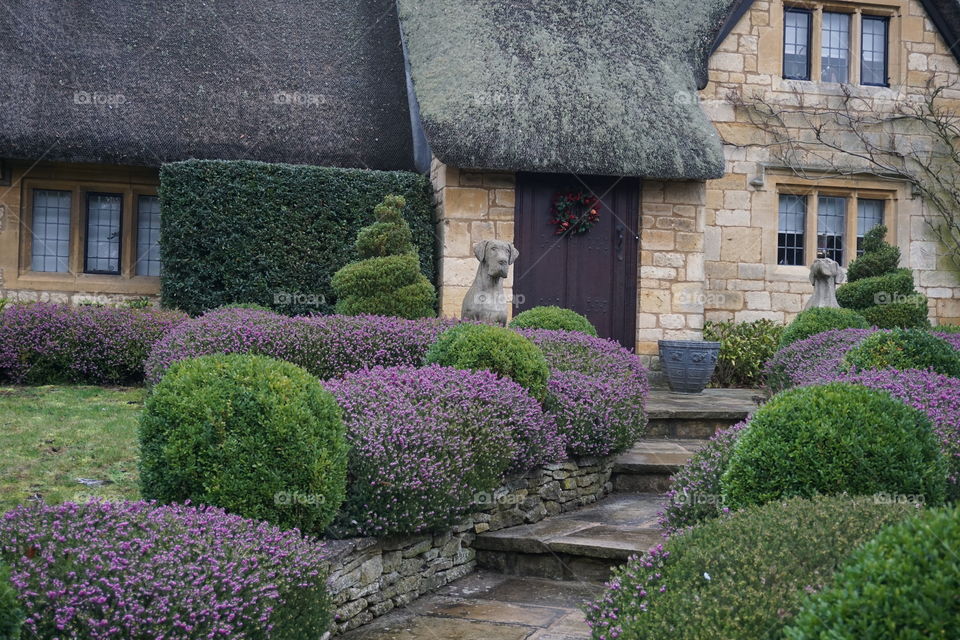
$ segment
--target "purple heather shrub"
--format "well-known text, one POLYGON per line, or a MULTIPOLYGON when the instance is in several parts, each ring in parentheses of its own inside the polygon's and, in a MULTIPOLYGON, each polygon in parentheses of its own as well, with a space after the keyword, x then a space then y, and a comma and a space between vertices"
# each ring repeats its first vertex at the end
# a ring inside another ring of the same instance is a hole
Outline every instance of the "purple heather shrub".
POLYGON ((646 426, 645 402, 649 387, 646 371, 636 355, 615 342, 573 331, 531 329, 518 332, 532 341, 542 350, 549 366, 548 393, 544 405, 546 413, 553 417, 566 440, 568 454, 574 456, 608 456, 627 450, 642 436, 646 426))
POLYGON ((111 384, 138 382, 144 379, 144 363, 154 343, 186 319, 186 315, 178 312, 112 307, 78 306, 44 303, 6 305, 0 312, 0 380, 16 383, 37 384, 64 383, 111 384))
POLYGON ((431 319, 414 320, 377 316, 309 316, 289 317, 262 310, 235 308, 220 308, 186 322, 157 344, 147 363, 147 380, 155 384, 171 364, 178 360, 217 353, 245 353, 263 355, 291 362, 303 367, 321 379, 340 377, 344 373, 374 366, 420 365, 428 348, 442 331, 456 321, 431 319))
POLYGON ((561 459, 565 445, 552 420, 544 415, 538 403, 519 385, 487 371, 467 371, 433 365, 424 368, 404 367, 375 367, 325 382, 342 408, 351 449, 348 466, 347 502, 341 509, 342 517, 333 532, 338 535, 381 535, 442 529, 458 520, 480 496, 497 488, 506 473, 561 459))
POLYGON ((946 332, 933 330, 931 334, 946 341, 956 350, 960 351, 960 332, 946 332))
POLYGON ((322 636, 330 621, 323 566, 324 546, 294 530, 283 531, 271 525, 242 518, 217 508, 182 505, 159 506, 146 502, 93 502, 78 504, 20 506, 0 518, 0 558, 12 569, 11 577, 26 615, 21 639, 78 638, 89 640, 291 639, 322 636))
POLYGON ((845 354, 876 331, 876 329, 837 329, 819 333, 805 339, 797 341, 778 351, 765 366, 765 374, 767 385, 774 393, 794 386, 819 383, 836 374, 840 369, 845 354))

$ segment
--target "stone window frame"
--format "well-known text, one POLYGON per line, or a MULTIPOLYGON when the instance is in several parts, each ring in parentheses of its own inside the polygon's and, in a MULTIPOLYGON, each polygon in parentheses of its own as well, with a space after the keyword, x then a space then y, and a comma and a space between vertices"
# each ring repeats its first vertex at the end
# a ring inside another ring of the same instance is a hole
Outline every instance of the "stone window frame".
POLYGON ((903 45, 900 33, 900 17, 907 14, 904 0, 876 0, 870 3, 823 0, 796 0, 782 3, 779 8, 780 34, 780 77, 787 82, 815 83, 821 85, 853 85, 861 87, 887 88, 902 83, 903 67, 901 63, 903 45), (822 66, 821 53, 823 12, 851 14, 848 81, 844 83, 822 81, 822 66), (808 53, 808 79, 789 78, 783 75, 785 46, 784 12, 791 9, 811 12, 812 17, 808 53), (862 61, 861 38, 863 15, 887 19, 887 84, 861 84, 862 61))
POLYGON ((54 179, 25 177, 21 182, 18 285, 73 290, 80 288, 108 291, 115 290, 118 282, 121 289, 158 290, 160 277, 136 275, 137 225, 137 209, 140 195, 157 196, 157 185, 113 181, 109 177, 104 181, 85 179, 54 179), (71 192, 69 254, 66 272, 41 272, 31 270, 33 199, 35 190, 45 189, 71 192), (86 205, 88 194, 119 194, 122 198, 121 217, 120 272, 116 274, 85 272, 86 242, 86 205))
POLYGON ((857 202, 860 198, 886 201, 883 223, 887 226, 887 241, 896 245, 899 228, 900 202, 908 197, 907 188, 904 184, 878 178, 800 178, 794 175, 774 175, 767 173, 768 183, 765 193, 770 196, 767 206, 761 204, 754 210, 761 213, 759 224, 765 231, 763 246, 763 260, 774 272, 804 274, 817 256, 817 200, 820 195, 846 197, 847 201, 844 241, 844 268, 856 257, 857 220, 858 216, 857 202), (777 259, 779 224, 779 198, 780 194, 807 195, 807 208, 804 251, 805 265, 779 265, 777 259))

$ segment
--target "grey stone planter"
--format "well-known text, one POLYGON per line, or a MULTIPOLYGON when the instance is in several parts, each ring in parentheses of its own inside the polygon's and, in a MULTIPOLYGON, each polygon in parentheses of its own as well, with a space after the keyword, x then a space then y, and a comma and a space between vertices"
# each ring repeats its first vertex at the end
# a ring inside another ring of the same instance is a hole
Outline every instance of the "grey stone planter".
POLYGON ((671 391, 682 393, 700 393, 710 381, 716 365, 720 342, 710 341, 681 341, 662 340, 658 342, 661 366, 671 391))

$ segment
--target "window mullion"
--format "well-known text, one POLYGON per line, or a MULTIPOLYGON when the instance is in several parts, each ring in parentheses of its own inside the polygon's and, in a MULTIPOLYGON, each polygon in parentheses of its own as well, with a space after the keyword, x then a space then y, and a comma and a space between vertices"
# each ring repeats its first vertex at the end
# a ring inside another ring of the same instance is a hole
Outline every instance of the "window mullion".
POLYGON ((844 253, 844 266, 847 266, 852 260, 856 258, 857 242, 858 201, 859 201, 858 193, 853 192, 848 195, 847 200, 845 226, 844 253))
POLYGON ((860 7, 856 7, 851 20, 850 51, 850 58, 849 79, 850 83, 856 85, 860 84, 861 76, 861 65, 862 51, 861 47, 862 27, 862 12, 860 7))
POLYGON ((810 37, 811 45, 809 49, 810 67, 810 79, 816 82, 820 82, 822 74, 822 62, 821 58, 822 44, 823 7, 818 5, 813 11, 812 20, 811 39, 810 37))
POLYGON ((74 276, 84 272, 84 258, 85 228, 86 224, 84 213, 85 204, 81 201, 85 196, 83 189, 78 186, 72 190, 71 207, 70 246, 68 265, 69 272, 74 276))
POLYGON ((805 244, 806 264, 810 266, 817 257, 818 243, 818 226, 817 222, 819 193, 816 191, 811 191, 807 200, 806 235, 807 240, 805 244))

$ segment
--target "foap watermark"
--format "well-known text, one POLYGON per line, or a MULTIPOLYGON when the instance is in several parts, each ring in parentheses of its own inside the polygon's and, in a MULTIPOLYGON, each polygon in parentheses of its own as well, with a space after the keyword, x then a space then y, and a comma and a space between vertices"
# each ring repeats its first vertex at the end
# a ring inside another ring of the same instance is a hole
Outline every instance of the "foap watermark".
POLYGON ((716 494, 696 492, 688 492, 685 490, 677 494, 672 499, 673 503, 681 505, 711 505, 722 506, 724 503, 724 497, 720 494, 716 494))
POLYGON ((274 504, 277 506, 316 506, 325 504, 326 499, 323 494, 318 494, 304 493, 296 491, 282 491, 274 494, 274 504))
POLYGON ((510 93, 499 91, 479 91, 471 94, 471 100, 474 106, 487 107, 515 106, 519 104, 519 96, 510 93))
POLYGON ((473 302, 478 305, 485 305, 489 304, 506 305, 512 304, 522 308, 525 302, 525 296, 522 294, 508 294, 501 292, 480 292, 473 295, 473 302))
POLYGON ((497 492, 478 492, 474 494, 473 501, 474 505, 480 507, 496 505, 500 505, 511 506, 523 503, 526 498, 521 494, 503 491, 497 492))
POLYGON ((273 94, 273 103, 279 105, 287 106, 310 107, 317 107, 329 105, 331 101, 330 97, 326 94, 313 93, 296 91, 280 91, 273 94))
POLYGON ((882 505, 909 504, 922 505, 926 503, 925 495, 919 494, 907 494, 879 492, 873 495, 874 504, 882 505))
POLYGON ((676 296, 676 303, 683 305, 702 305, 710 307, 719 306, 725 304, 726 300, 726 295, 722 293, 712 292, 699 292, 679 291, 676 296))
POLYGON ((273 304, 279 306, 299 305, 304 306, 312 306, 317 307, 326 304, 325 296, 321 294, 315 294, 288 292, 274 292, 273 304))
POLYGON ((127 99, 125 95, 120 93, 111 93, 95 91, 91 92, 85 91, 76 91, 73 95, 73 103, 77 105, 111 106, 120 106, 127 103, 127 99))
POLYGON ((879 291, 874 294, 874 305, 911 304, 913 305, 922 304, 926 301, 926 297, 919 293, 905 294, 897 292, 879 291))

